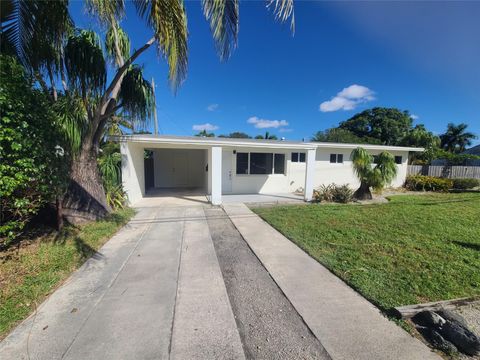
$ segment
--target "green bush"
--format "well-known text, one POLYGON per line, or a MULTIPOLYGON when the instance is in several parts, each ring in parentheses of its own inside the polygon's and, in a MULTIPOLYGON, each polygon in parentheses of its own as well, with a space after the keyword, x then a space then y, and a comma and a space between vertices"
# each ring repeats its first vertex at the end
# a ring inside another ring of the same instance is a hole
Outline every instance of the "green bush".
POLYGON ((331 183, 333 184, 319 186, 321 187, 314 191, 314 199, 319 202, 323 201, 327 202, 331 202, 346 203, 353 201, 353 196, 354 190, 350 189, 348 185, 338 185, 331 183))
POLYGON ((461 179, 452 179, 453 183, 453 189, 457 189, 461 190, 472 189, 476 187, 480 186, 480 181, 479 179, 471 178, 465 178, 461 179))
POLYGON ((419 175, 410 175, 406 177, 405 187, 407 190, 416 191, 425 191, 442 192, 446 192, 453 187, 453 181, 450 179, 441 178, 429 176, 419 175))
POLYGON ((56 119, 49 102, 44 93, 34 88, 17 61, 10 57, 0 55, 0 218, 0 245, 7 245, 21 234, 26 224, 48 202, 54 200, 60 184, 64 179, 61 175, 66 162, 60 134, 55 124, 56 119))

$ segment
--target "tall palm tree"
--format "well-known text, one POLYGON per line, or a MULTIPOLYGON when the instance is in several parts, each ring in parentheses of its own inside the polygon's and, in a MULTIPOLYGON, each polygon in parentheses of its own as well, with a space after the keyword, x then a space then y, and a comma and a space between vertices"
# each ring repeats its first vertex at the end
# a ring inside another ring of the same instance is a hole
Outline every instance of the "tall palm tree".
POLYGON ((456 153, 465 151, 466 147, 472 145, 472 140, 478 138, 475 134, 466 131, 468 124, 462 123, 456 125, 452 123, 447 124, 447 129, 444 134, 440 135, 441 145, 442 148, 447 151, 456 153))
MULTIPOLYGON (((153 34, 142 46, 132 52, 127 33, 120 26, 125 13, 125 0, 86 0, 88 12, 97 18, 106 30, 105 53, 102 49, 98 35, 91 31, 74 30, 68 11, 68 0, 2 0, 1 31, 2 49, 13 51, 32 72, 43 89, 52 93, 52 102, 62 101, 58 108, 77 107, 72 113, 76 118, 64 113, 60 116, 70 130, 69 134, 74 136, 72 149, 76 150, 71 170, 71 183, 64 205, 69 209, 65 213, 70 221, 101 217, 110 211, 101 182, 97 161, 100 142, 111 122, 120 111, 139 121, 144 121, 149 117, 153 101, 153 96, 150 83, 142 77, 142 69, 133 63, 147 50, 155 45, 160 55, 167 60, 169 68, 168 78, 174 92, 185 79, 187 71, 187 14, 182 0, 134 0, 133 4, 139 17, 143 19, 153 34), (60 100, 56 86, 56 78, 61 78, 63 93, 60 100), (114 73, 107 83, 107 69, 109 65, 114 73)), ((201 0, 204 15, 209 22, 217 52, 221 60, 226 60, 236 46, 239 26, 239 0, 201 0)), ((292 30, 294 25, 293 0, 271 0, 268 4, 279 21, 284 22, 291 18, 292 30)))
POLYGON ((376 165, 372 166, 374 159, 364 148, 358 147, 352 151, 351 158, 354 171, 360 182, 360 187, 354 192, 354 197, 359 200, 365 200, 372 199, 371 188, 378 190, 382 189, 394 179, 397 173, 397 167, 395 163, 393 155, 387 152, 381 152, 376 158, 376 165))

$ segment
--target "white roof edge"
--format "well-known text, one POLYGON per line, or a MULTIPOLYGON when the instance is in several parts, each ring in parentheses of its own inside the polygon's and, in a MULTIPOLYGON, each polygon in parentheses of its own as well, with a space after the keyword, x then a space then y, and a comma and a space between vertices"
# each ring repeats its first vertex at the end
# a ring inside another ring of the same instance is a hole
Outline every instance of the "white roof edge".
POLYGON ((263 141, 259 140, 253 141, 244 141, 241 139, 234 139, 222 140, 222 138, 205 138, 199 137, 198 139, 191 137, 180 137, 156 136, 136 134, 136 135, 109 136, 110 140, 121 142, 150 143, 173 145, 181 145, 218 146, 239 146, 250 147, 273 148, 288 148, 305 149, 326 148, 353 149, 359 147, 372 150, 380 150, 401 151, 420 152, 424 151, 424 148, 416 147, 409 147, 367 144, 330 143, 326 142, 302 142, 280 141, 263 141))
POLYGON ((353 149, 359 147, 372 150, 382 150, 401 151, 422 152, 426 149, 420 147, 416 147, 394 146, 389 145, 371 144, 361 144, 339 143, 317 142, 313 142, 310 144, 314 144, 318 148, 349 148, 353 149))

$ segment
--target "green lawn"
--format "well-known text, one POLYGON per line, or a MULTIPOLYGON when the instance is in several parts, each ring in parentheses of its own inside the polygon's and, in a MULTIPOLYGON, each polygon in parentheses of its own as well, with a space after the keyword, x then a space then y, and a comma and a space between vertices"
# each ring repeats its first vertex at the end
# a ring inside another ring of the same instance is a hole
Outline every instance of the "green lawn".
POLYGON ((325 205, 289 206, 252 209, 259 215, 371 301, 385 311, 396 306, 480 295, 480 193, 458 194, 399 195, 391 197, 388 204, 356 205, 325 205))
POLYGON ((22 246, 18 251, 13 249, 4 253, 0 253, 0 339, 4 337, 14 325, 29 315, 44 299, 50 293, 102 245, 123 225, 135 214, 132 208, 118 211, 105 220, 92 223, 78 228, 68 227, 58 236, 50 235, 45 238, 34 240, 26 246, 22 246))

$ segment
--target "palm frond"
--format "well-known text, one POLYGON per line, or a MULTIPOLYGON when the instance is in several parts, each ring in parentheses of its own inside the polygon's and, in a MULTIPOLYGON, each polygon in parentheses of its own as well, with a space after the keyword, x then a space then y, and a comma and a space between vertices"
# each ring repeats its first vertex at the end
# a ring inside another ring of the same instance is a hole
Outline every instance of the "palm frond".
POLYGON ((395 162, 394 157, 391 153, 384 151, 377 155, 377 163, 373 171, 375 180, 371 185, 377 190, 382 188, 391 183, 397 174, 397 167, 395 162))
POLYGON ((367 179, 371 170, 371 165, 373 161, 373 157, 368 153, 369 152, 360 146, 352 151, 351 156, 352 163, 354 172, 360 180, 367 179))
POLYGON ((95 32, 83 30, 69 37, 68 42, 65 48, 65 64, 71 86, 75 88, 81 92, 82 96, 89 96, 89 94, 98 94, 104 90, 106 82, 106 66, 99 38, 95 32))
POLYGON ((2 42, 6 41, 10 48, 14 47, 16 55, 25 67, 31 71, 39 71, 46 67, 57 70, 61 67, 59 53, 66 37, 73 30, 73 22, 68 11, 68 0, 2 0, 2 42))
POLYGON ((217 52, 222 61, 228 59, 232 51, 236 48, 239 28, 239 0, 202 0, 202 6, 205 18, 210 22, 210 28, 214 39, 217 52))
POLYGON ((86 8, 88 13, 93 16, 97 17, 102 24, 110 27, 117 24, 125 15, 125 0, 86 0, 86 8))
POLYGON ((188 54, 187 40, 188 36, 186 12, 182 0, 135 0, 134 3, 139 15, 145 19, 149 27, 153 30, 158 47, 158 51, 165 57, 169 66, 169 81, 173 89, 176 90, 186 77, 187 70, 188 54))
POLYGON ((289 19, 291 19, 290 24, 291 30, 294 34, 295 27, 294 4, 294 0, 269 0, 268 5, 267 3, 267 8, 272 8, 273 6, 273 11, 276 19, 281 22, 285 22, 289 19))
POLYGON ((83 136, 88 126, 88 120, 87 113, 83 101, 72 93, 70 95, 60 97, 54 105, 57 116, 58 125, 62 130, 65 142, 68 144, 73 155, 75 155, 80 149, 83 136))
POLYGON ((138 124, 146 124, 150 120, 153 110, 154 102, 152 85, 143 77, 143 72, 141 67, 137 65, 132 65, 126 72, 122 82, 118 100, 122 105, 123 109, 131 120, 138 124))
POLYGON ((105 46, 107 53, 109 57, 112 61, 117 63, 117 65, 121 66, 116 55, 116 37, 118 37, 118 47, 123 58, 124 59, 128 59, 130 56, 130 41, 127 33, 120 27, 116 25, 111 25, 108 30, 105 37, 105 46), (115 32, 113 26, 116 26, 115 32))

